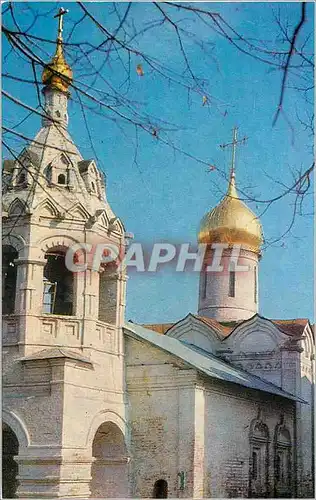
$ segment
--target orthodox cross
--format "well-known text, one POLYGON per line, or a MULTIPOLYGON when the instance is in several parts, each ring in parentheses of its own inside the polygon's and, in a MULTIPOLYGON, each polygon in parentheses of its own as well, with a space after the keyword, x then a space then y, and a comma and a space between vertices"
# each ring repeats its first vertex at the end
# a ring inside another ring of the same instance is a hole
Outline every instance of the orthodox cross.
POLYGON ((235 168, 236 150, 236 146, 239 144, 244 144, 245 142, 248 138, 246 137, 238 141, 237 138, 237 127, 234 127, 233 132, 233 142, 221 145, 220 144, 221 149, 224 149, 231 146, 232 148, 232 153, 231 172, 231 177, 235 177, 235 168))
POLYGON ((58 35, 57 39, 61 41, 62 41, 63 23, 63 16, 69 12, 70 11, 62 8, 60 8, 58 12, 54 17, 54 18, 58 18, 58 35))

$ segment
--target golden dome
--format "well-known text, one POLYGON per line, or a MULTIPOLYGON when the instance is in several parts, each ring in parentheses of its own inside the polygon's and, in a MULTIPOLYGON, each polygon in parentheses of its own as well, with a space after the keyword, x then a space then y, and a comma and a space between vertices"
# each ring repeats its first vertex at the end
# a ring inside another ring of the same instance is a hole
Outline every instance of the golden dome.
POLYGON ((234 171, 232 171, 229 185, 227 193, 220 203, 213 209, 205 215, 201 222, 198 238, 199 243, 227 243, 230 245, 236 244, 241 245, 242 248, 259 253, 263 238, 262 228, 259 220, 253 212, 239 198, 236 188, 234 171))
POLYGON ((68 92, 68 88, 71 83, 73 79, 73 73, 71 67, 67 63, 64 56, 63 47, 62 31, 63 31, 62 24, 63 26, 63 17, 68 11, 61 8, 58 13, 53 17, 58 18, 58 31, 56 52, 52 60, 44 69, 42 75, 42 80, 43 84, 52 88, 59 90, 63 92, 68 92))

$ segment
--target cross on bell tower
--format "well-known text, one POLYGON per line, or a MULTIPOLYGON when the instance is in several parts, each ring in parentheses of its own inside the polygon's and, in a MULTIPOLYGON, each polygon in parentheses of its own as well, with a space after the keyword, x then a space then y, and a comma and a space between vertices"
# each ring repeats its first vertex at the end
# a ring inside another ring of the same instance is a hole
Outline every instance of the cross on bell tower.
POLYGON ((69 10, 61 8, 60 8, 58 12, 54 17, 54 18, 58 18, 58 33, 57 40, 58 40, 62 41, 63 23, 63 16, 69 12, 69 10))

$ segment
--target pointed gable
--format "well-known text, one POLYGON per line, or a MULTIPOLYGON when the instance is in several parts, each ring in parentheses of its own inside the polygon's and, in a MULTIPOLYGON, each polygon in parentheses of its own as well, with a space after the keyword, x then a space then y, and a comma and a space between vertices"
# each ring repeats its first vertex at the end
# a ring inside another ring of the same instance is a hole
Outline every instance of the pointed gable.
POLYGON ((69 210, 68 215, 69 218, 79 220, 83 220, 85 221, 89 219, 90 215, 83 205, 81 203, 77 203, 74 207, 69 210))
POLYGON ((27 204, 19 199, 20 198, 15 198, 11 204, 10 205, 8 211, 9 216, 20 216, 28 213, 29 212, 27 204))
POLYGON ((235 327, 228 337, 226 337, 223 343, 224 344, 235 353, 264 352, 271 352, 279 348, 287 340, 287 336, 277 328, 277 327, 271 320, 264 318, 257 314, 251 318, 242 322, 235 327))
POLYGON ((59 216, 60 212, 58 208, 54 202, 51 199, 47 198, 41 202, 35 209, 39 217, 43 217, 54 218, 59 216))
POLYGON ((222 338, 220 332, 211 325, 203 321, 199 317, 189 313, 187 316, 172 326, 165 334, 166 335, 201 348, 210 353, 215 353, 219 346, 222 338))

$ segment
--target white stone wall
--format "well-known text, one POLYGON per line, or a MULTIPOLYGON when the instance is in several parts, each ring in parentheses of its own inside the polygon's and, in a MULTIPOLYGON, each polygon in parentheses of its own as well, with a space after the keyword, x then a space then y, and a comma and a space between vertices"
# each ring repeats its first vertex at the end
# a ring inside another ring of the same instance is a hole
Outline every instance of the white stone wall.
MULTIPOLYGON (((232 498, 248 496, 249 476, 250 442, 249 438, 251 420, 256 418, 261 409, 263 422, 268 426, 270 435, 269 452, 269 485, 270 489, 269 496, 273 497, 274 477, 273 469, 274 451, 273 439, 275 429, 283 413, 286 426, 290 429, 292 439, 294 439, 294 430, 293 403, 265 394, 261 394, 234 386, 225 387, 215 383, 208 383, 205 393, 205 407, 206 411, 205 420, 206 485, 205 496, 232 498)), ((295 461, 293 447, 293 463, 295 461)), ((293 470, 293 479, 295 469, 294 465, 293 470)))
MULTIPOLYGON (((131 428, 132 471, 131 478, 132 495, 136 496, 151 497, 155 480, 164 479, 168 481, 170 497, 240 497, 248 495, 250 445, 249 436, 250 425, 260 411, 264 422, 268 425, 270 436, 269 452, 270 462, 270 496, 273 496, 273 442, 274 432, 282 414, 293 439, 293 403, 286 400, 211 379, 200 378, 195 371, 186 367, 177 359, 147 344, 127 338, 126 344, 127 366, 127 384, 129 399, 129 420, 131 428), (181 471, 185 473, 186 483, 184 491, 179 489, 178 476, 181 471)), ((293 447, 293 465, 295 460, 293 447)))

